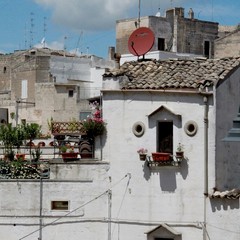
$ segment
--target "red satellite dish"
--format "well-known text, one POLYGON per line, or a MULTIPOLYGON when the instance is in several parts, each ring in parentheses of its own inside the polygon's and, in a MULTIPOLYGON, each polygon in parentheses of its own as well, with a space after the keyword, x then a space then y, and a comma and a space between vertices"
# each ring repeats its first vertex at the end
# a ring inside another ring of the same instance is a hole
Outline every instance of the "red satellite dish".
POLYGON ((131 53, 136 56, 140 56, 145 54, 152 48, 155 39, 154 34, 151 29, 150 29, 146 27, 141 27, 137 29, 130 35, 128 42, 128 48, 130 52, 131 53))

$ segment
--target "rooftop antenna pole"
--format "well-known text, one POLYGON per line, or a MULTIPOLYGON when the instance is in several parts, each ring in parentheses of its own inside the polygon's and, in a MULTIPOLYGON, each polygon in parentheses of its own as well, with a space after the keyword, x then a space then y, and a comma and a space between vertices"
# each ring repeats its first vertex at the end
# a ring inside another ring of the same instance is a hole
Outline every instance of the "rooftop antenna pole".
POLYGON ((138 26, 140 29, 140 16, 141 4, 141 0, 139 0, 138 9, 139 10, 138 15, 138 26))
POLYGON ((213 0, 212 1, 212 22, 213 20, 213 0))
POLYGON ((46 17, 44 17, 43 30, 43 45, 44 49, 45 47, 46 40, 45 40, 47 28, 46 19, 46 17))
POLYGON ((34 21, 34 13, 32 12, 29 14, 31 15, 30 24, 30 48, 32 48, 33 44, 33 35, 34 21))

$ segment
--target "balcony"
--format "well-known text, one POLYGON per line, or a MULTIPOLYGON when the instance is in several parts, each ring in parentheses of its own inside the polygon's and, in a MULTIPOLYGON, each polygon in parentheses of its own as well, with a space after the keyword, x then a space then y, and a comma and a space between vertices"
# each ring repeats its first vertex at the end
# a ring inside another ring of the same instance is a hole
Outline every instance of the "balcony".
POLYGON ((156 153, 152 153, 152 155, 146 157, 147 165, 151 168, 158 167, 171 166, 176 167, 180 166, 182 161, 183 161, 184 157, 184 155, 181 156, 177 155, 173 155, 169 153, 161 152, 154 152, 156 153))

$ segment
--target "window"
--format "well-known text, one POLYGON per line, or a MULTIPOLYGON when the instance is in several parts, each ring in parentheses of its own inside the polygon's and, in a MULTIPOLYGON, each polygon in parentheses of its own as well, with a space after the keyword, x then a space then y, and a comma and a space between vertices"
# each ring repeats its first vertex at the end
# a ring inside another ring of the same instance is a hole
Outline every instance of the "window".
POLYGON ((80 102, 80 86, 77 86, 77 102, 80 102))
POLYGON ((52 201, 51 204, 51 210, 68 210, 68 208, 69 202, 67 201, 52 201))
POLYGON ((208 41, 204 41, 204 56, 208 58, 209 58, 210 54, 210 42, 208 41))
POLYGON ((158 50, 163 51, 165 51, 165 39, 161 38, 158 38, 158 50))
POLYGON ((173 240, 175 239, 169 238, 154 238, 154 240, 173 240))
POLYGON ((68 97, 73 97, 74 95, 74 89, 73 91, 72 89, 68 91, 68 97))
POLYGON ((81 121, 87 119, 88 116, 92 114, 91 113, 90 111, 83 111, 85 112, 80 112, 80 114, 79 118, 81 121))
POLYGON ((172 122, 160 121, 162 122, 158 122, 157 137, 157 151, 160 152, 173 153, 173 122, 172 122))
POLYGON ((3 73, 6 73, 7 69, 5 66, 3 69, 3 73))
POLYGON ((21 89, 21 97, 22 99, 26 99, 28 96, 27 95, 28 81, 26 80, 22 80, 21 89))

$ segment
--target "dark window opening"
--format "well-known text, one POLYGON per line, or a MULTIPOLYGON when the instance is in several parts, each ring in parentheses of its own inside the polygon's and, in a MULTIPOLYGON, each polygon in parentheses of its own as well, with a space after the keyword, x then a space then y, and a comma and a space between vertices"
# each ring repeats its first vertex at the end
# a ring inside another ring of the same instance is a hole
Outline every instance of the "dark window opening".
POLYGON ((154 240, 174 240, 171 238, 154 238, 154 240))
POLYGON ((165 51, 165 39, 161 38, 158 38, 158 50, 163 51, 165 51))
POLYGON ((74 93, 74 90, 69 90, 68 93, 68 97, 73 97, 74 93))
POLYGON ((51 204, 51 210, 68 210, 68 201, 52 201, 51 204))
POLYGON ((204 41, 204 56, 208 58, 209 58, 210 54, 210 42, 208 41, 204 41))
POLYGON ((6 73, 7 69, 5 66, 3 69, 3 73, 6 73))
POLYGON ((158 122, 158 128, 157 141, 158 139, 157 147, 157 151, 160 152, 173 153, 173 122, 158 122))

